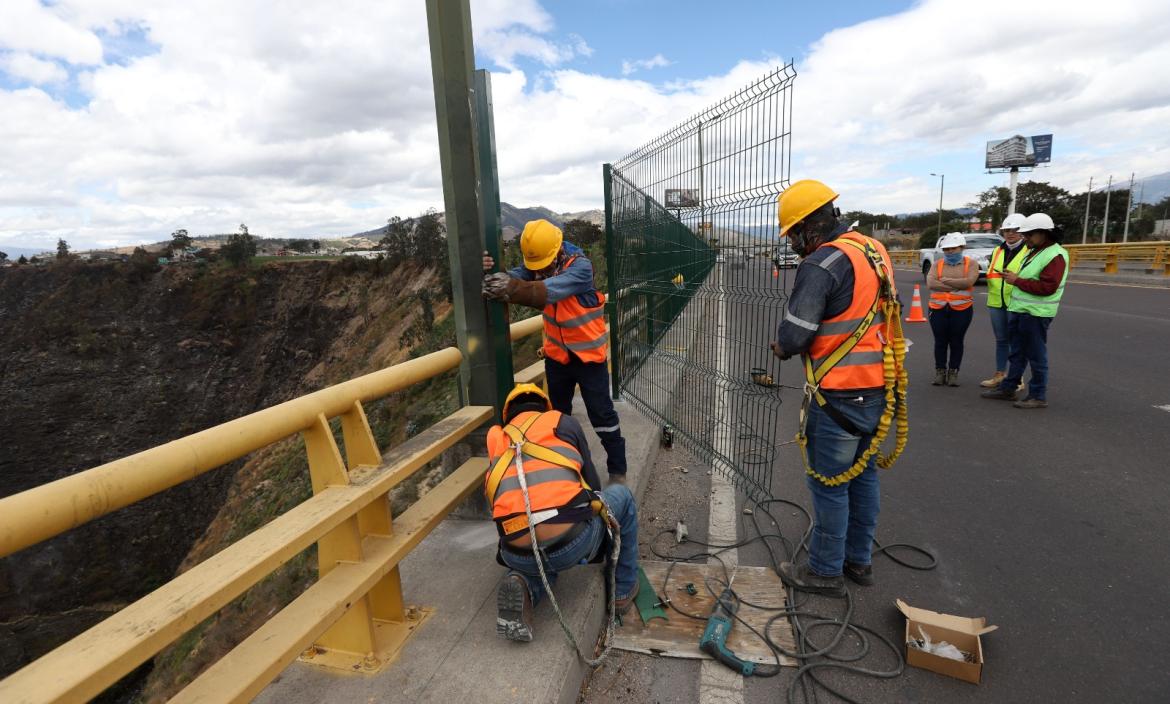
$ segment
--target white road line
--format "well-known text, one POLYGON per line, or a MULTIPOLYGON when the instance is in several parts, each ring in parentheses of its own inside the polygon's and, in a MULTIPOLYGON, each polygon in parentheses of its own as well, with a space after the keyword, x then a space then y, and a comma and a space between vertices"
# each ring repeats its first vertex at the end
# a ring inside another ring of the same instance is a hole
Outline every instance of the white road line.
MULTIPOLYGON (((717 457, 713 463, 709 517, 708 542, 718 544, 731 544, 737 542, 736 492, 734 485, 725 477, 732 469, 717 457)), ((699 704, 744 704, 743 676, 716 661, 704 659, 700 667, 699 704)), ((716 364, 719 371, 727 373, 726 294, 721 291, 716 332, 716 364)), ((729 458, 733 450, 729 425, 725 421, 717 426, 713 440, 716 451, 729 458)), ((729 419, 728 395, 732 393, 731 388, 724 387, 717 389, 715 401, 716 419, 729 419)), ((730 549, 720 555, 729 570, 734 569, 738 562, 737 550, 730 549)), ((710 558, 709 565, 718 566, 720 561, 710 558)), ((722 285, 722 270, 720 270, 720 282, 722 285)))
POLYGON ((1154 408, 1168 412, 1170 412, 1170 404, 1166 404, 1168 405, 1155 405, 1154 408))

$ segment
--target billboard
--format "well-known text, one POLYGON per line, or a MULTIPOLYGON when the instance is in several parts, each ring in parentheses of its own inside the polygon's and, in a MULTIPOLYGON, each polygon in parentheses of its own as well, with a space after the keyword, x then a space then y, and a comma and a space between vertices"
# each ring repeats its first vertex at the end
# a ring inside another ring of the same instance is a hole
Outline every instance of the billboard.
POLYGON ((1028 167, 1051 161, 1052 134, 1027 137, 1016 135, 1006 139, 988 141, 986 145, 985 160, 985 168, 992 169, 999 168, 1028 167))
POLYGON ((677 208, 698 207, 700 198, 698 189, 665 189, 665 208, 677 208))

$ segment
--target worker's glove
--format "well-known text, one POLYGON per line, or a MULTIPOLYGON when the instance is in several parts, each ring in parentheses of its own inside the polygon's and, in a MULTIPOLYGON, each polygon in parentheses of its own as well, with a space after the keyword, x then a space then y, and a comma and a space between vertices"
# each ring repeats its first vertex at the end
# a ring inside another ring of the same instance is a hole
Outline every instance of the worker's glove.
POLYGON ((489 274, 484 277, 482 285, 482 294, 485 299, 507 302, 508 300, 507 290, 509 281, 513 280, 509 274, 501 272, 499 273, 489 274))

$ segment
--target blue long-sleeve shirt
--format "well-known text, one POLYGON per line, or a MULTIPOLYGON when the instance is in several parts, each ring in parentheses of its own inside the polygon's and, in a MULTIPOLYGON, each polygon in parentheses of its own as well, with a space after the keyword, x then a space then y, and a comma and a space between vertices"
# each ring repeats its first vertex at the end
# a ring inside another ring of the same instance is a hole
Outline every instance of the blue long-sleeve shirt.
MULTIPOLYGON (((806 257, 798 267, 794 286, 777 333, 777 339, 785 358, 805 352, 809 349, 823 320, 841 314, 851 306, 854 283, 854 271, 849 258, 836 248, 822 246, 806 257)), ((840 225, 833 234, 834 239, 850 229, 840 225)))
MULTIPOLYGON (((593 266, 581 248, 567 242, 563 246, 567 256, 576 257, 567 268, 553 276, 543 279, 547 292, 547 303, 554 304, 572 295, 578 296, 578 300, 583 306, 590 307, 598 305, 599 301, 594 282, 593 266)), ((535 273, 521 264, 508 272, 512 277, 527 281, 535 280, 535 273)))

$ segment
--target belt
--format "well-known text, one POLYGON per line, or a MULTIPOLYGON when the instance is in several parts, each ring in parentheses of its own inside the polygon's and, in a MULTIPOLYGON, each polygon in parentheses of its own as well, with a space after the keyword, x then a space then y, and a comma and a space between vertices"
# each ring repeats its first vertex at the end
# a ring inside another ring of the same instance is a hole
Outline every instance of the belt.
MULTIPOLYGON (((588 528, 592 520, 592 519, 576 523, 570 530, 546 544, 537 544, 543 552, 551 552, 566 545, 579 536, 588 528)), ((512 554, 524 556, 532 556, 532 545, 518 546, 504 540, 500 540, 501 549, 512 554)))

